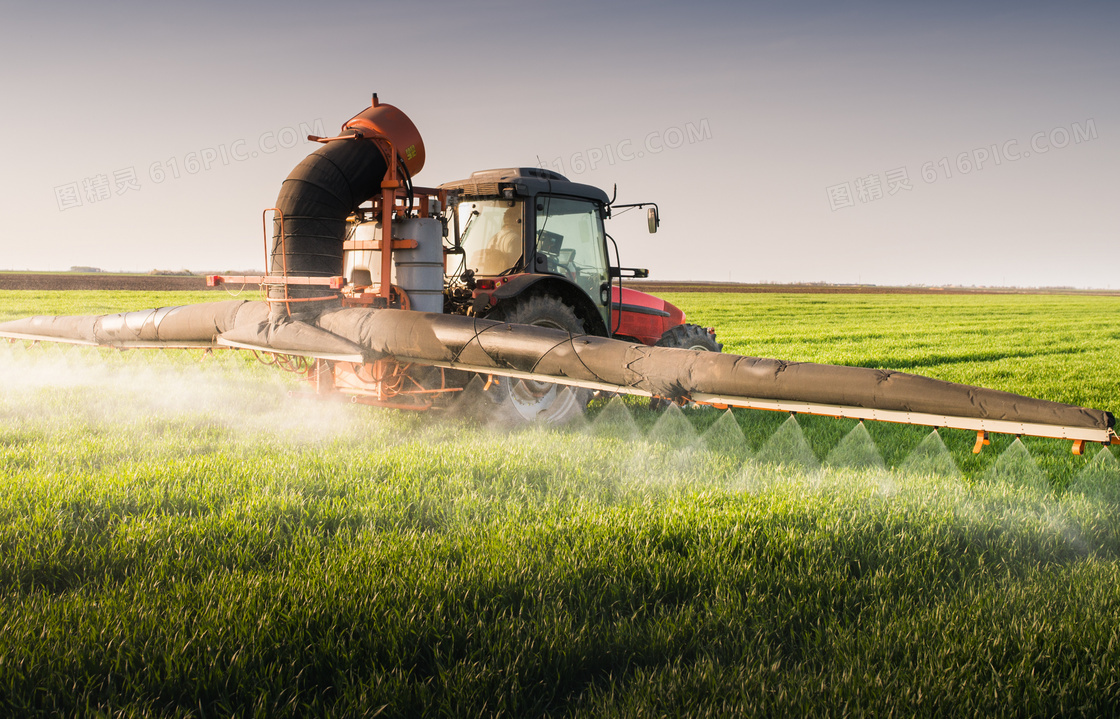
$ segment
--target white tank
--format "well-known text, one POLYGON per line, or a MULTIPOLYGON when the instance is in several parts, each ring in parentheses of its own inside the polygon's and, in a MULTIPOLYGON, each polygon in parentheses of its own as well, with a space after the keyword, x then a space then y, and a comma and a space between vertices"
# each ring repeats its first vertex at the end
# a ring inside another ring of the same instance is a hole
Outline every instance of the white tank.
POLYGON ((408 294, 411 308, 417 311, 442 313, 444 304, 444 261, 442 235, 442 225, 439 220, 432 218, 413 218, 394 223, 394 229, 400 226, 398 238, 418 240, 418 248, 394 251, 394 268, 396 275, 394 282, 408 294))
MULTIPOLYGON (((444 261, 441 223, 435 218, 411 218, 393 222, 393 237, 398 240, 409 239, 418 241, 418 248, 395 251, 391 282, 407 293, 412 310, 443 313, 444 261)), ((373 250, 355 250, 345 252, 344 275, 349 282, 359 285, 380 283, 381 252, 373 250)), ((381 240, 382 229, 380 222, 367 222, 356 225, 351 239, 358 241, 381 240)))

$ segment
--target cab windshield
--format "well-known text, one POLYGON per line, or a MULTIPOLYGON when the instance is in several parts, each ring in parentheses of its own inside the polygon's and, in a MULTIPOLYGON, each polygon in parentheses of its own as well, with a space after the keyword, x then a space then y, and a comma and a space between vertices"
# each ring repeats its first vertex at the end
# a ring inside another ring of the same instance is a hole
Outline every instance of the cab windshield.
POLYGON ((493 276, 503 274, 521 265, 523 252, 524 202, 520 200, 477 200, 459 203, 459 222, 461 229, 461 244, 465 252, 465 269, 473 270, 476 276, 493 276))

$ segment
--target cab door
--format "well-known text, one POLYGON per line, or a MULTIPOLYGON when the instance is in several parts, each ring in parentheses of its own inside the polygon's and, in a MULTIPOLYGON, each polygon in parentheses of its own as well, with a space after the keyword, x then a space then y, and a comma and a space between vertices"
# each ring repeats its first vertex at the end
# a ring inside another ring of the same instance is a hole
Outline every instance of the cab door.
POLYGON ((540 195, 535 199, 534 272, 561 275, 579 286, 597 307, 605 323, 609 326, 610 287, 603 221, 601 206, 596 202, 571 198, 540 195))

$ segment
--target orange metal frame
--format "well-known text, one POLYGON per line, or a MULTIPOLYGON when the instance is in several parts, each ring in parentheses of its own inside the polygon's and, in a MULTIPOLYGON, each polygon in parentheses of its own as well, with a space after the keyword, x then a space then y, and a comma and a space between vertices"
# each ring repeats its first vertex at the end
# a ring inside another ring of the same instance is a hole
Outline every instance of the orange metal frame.
POLYGON ((399 409, 424 410, 433 408, 433 396, 463 391, 460 387, 447 387, 446 370, 440 368, 440 386, 436 388, 426 387, 408 373, 412 364, 403 364, 391 359, 384 359, 362 365, 344 362, 335 362, 332 369, 333 389, 352 396, 354 402, 399 409), (409 398, 408 402, 393 401, 398 398, 409 398))
MULTIPOLYGON (((390 282, 393 250, 417 248, 417 240, 393 240, 394 215, 430 217, 430 197, 438 197, 441 207, 446 206, 446 191, 436 188, 412 187, 413 203, 409 204, 399 173, 400 164, 416 172, 423 164, 423 145, 414 129, 391 112, 376 117, 387 132, 361 113, 343 125, 343 130, 354 129, 355 133, 328 138, 309 136, 310 140, 325 143, 335 141, 373 141, 386 159, 387 172, 381 183, 381 193, 371 198, 372 206, 368 212, 381 221, 381 240, 369 241, 348 240, 343 243, 343 250, 375 250, 381 253, 380 281, 373 293, 353 291, 342 297, 344 306, 411 307, 407 294, 390 282), (404 155, 399 154, 391 132, 409 143, 404 155)), ((430 409, 435 395, 462 391, 461 387, 447 387, 446 369, 440 369, 440 387, 427 388, 408 373, 412 365, 388 359, 362 365, 345 362, 274 360, 270 362, 288 370, 305 374, 320 395, 338 392, 350 395, 353 401, 403 409, 430 409)), ((284 297, 272 300, 284 303, 290 314, 291 302, 333 300, 339 295, 307 298, 290 298, 289 285, 324 285, 336 290, 344 289, 345 277, 318 278, 290 276, 288 272, 284 218, 278 208, 268 208, 261 214, 266 266, 271 265, 266 218, 268 212, 277 213, 280 226, 280 250, 283 258, 280 276, 209 277, 209 286, 238 281, 284 287, 284 297)), ((370 109, 380 107, 375 95, 370 109)))
POLYGON ((266 287, 274 286, 283 288, 283 298, 273 298, 264 293, 263 300, 272 303, 284 303, 287 312, 291 314, 291 303, 337 300, 337 294, 300 298, 291 298, 289 289, 290 285, 319 286, 326 286, 332 289, 341 289, 344 281, 342 277, 292 277, 288 275, 286 244, 286 233, 282 211, 274 207, 262 210, 262 230, 265 266, 270 266, 270 249, 268 244, 267 213, 272 211, 279 218, 282 265, 282 272, 281 276, 269 275, 211 275, 207 277, 207 286, 213 287, 224 284, 259 284, 263 292, 266 287))

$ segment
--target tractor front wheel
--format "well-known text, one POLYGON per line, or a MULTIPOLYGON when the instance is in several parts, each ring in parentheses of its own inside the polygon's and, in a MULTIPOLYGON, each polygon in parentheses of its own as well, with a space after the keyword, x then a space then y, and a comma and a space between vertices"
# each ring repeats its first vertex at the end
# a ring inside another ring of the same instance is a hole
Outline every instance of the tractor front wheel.
POLYGON ((701 351, 721 352, 723 345, 716 341, 714 334, 704 328, 694 324, 682 324, 667 330, 655 345, 659 347, 670 347, 701 351))
MULTIPOLYGON (((499 405, 510 407, 512 418, 516 421, 539 421, 555 424, 563 424, 582 414, 591 397, 591 390, 525 379, 501 377, 494 393, 499 405)), ((531 325, 567 331, 574 335, 586 334, 584 325, 573 309, 558 298, 546 295, 536 295, 514 300, 506 307, 501 306, 487 318, 510 323, 531 325)))

